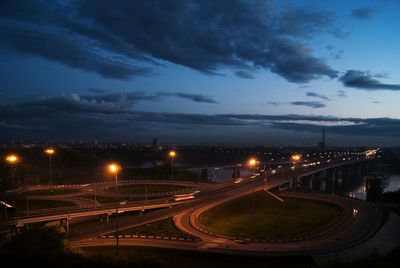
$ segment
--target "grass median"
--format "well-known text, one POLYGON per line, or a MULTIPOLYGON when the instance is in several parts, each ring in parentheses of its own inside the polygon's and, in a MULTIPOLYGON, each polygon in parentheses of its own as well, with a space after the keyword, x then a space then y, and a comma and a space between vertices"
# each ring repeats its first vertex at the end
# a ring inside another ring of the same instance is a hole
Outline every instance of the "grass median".
POLYGON ((199 222, 209 230, 217 234, 233 237, 244 238, 267 240, 282 240, 295 238, 319 232, 327 228, 334 221, 339 217, 343 210, 340 206, 334 204, 297 198, 285 198, 283 203, 279 201, 264 191, 259 191, 252 195, 248 195, 223 204, 206 211, 199 216, 199 222), (253 196, 254 198, 254 213, 253 210, 253 196))

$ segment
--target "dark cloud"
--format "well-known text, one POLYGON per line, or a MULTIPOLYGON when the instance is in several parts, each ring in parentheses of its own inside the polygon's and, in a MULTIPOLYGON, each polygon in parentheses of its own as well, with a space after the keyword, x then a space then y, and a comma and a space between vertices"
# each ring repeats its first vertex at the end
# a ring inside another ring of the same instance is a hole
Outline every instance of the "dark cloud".
POLYGON ((326 107, 326 105, 320 102, 316 101, 295 101, 293 102, 289 102, 289 104, 299 106, 305 106, 310 107, 315 109, 316 108, 322 108, 326 107))
POLYGON ((382 74, 373 75, 368 72, 361 71, 357 70, 348 70, 344 75, 339 78, 345 86, 360 89, 369 91, 378 90, 391 90, 395 91, 400 90, 400 84, 387 84, 380 82, 377 78, 381 78, 382 74))
POLYGON ((66 64, 71 67, 95 72, 107 78, 126 79, 151 73, 152 68, 164 61, 170 62, 191 68, 207 74, 217 74, 221 68, 246 69, 247 74, 240 70, 235 74, 243 78, 251 78, 250 71, 256 69, 269 70, 292 82, 303 83, 325 76, 333 79, 338 74, 321 59, 314 57, 310 48, 299 40, 308 40, 317 34, 324 33, 337 35, 336 16, 330 12, 313 9, 303 9, 288 5, 283 7, 272 2, 257 1, 228 0, 207 2, 198 0, 178 1, 119 1, 91 0, 67 2, 33 1, 4 1, 0 4, 1 34, 2 43, 19 52, 36 55, 66 64))
POLYGON ((324 100, 328 100, 328 101, 331 99, 326 96, 313 92, 308 92, 307 91, 306 96, 311 97, 319 98, 324 100))
POLYGON ((74 139, 111 138, 115 140, 134 139, 140 136, 147 137, 151 135, 170 135, 175 132, 175 140, 182 138, 182 134, 173 131, 177 129, 185 129, 185 135, 195 135, 201 128, 203 136, 212 135, 217 130, 230 129, 230 135, 236 132, 241 133, 251 128, 261 137, 265 135, 265 131, 269 128, 281 130, 300 131, 310 133, 319 132, 322 126, 326 128, 328 133, 352 136, 398 137, 400 133, 400 120, 388 118, 343 118, 324 116, 290 115, 235 114, 194 114, 145 112, 137 111, 116 105, 112 106, 111 103, 85 100, 75 95, 39 99, 28 102, 0 105, 0 139, 34 139, 47 140, 74 139))
POLYGON ((207 96, 196 94, 191 94, 179 92, 177 92, 173 94, 173 95, 180 98, 188 99, 195 102, 209 103, 213 104, 217 104, 217 101, 216 101, 209 96, 207 96))
POLYGON ((109 90, 105 89, 94 88, 90 88, 86 90, 92 93, 99 94, 103 94, 109 92, 109 90))
POLYGON ((289 81, 299 83, 304 83, 322 76, 333 78, 337 77, 337 72, 325 64, 323 60, 310 56, 310 49, 303 44, 286 39, 279 39, 270 41, 270 46, 268 51, 266 54, 268 62, 273 63, 269 66, 271 71, 284 77, 289 81))
POLYGON ((345 98, 343 97, 348 97, 348 96, 345 91, 341 90, 338 90, 337 96, 340 97, 345 98))
POLYGON ((245 79, 254 79, 254 76, 251 74, 247 72, 243 71, 236 71, 235 74, 237 77, 245 79))
POLYGON ((282 104, 281 102, 272 101, 269 101, 261 103, 264 105, 269 105, 278 106, 282 104))
POLYGON ((69 67, 82 69, 82 70, 95 72, 106 78, 128 79, 138 75, 142 76, 151 73, 151 69, 136 66, 116 58, 110 57, 103 52, 97 52, 93 49, 84 45, 84 41, 73 37, 67 32, 46 29, 42 27, 32 27, 30 24, 6 22, 0 24, 0 41, 8 48, 14 51, 26 54, 38 55, 46 59, 63 63, 69 67))
POLYGON ((362 7, 358 8, 352 9, 351 15, 356 18, 359 19, 366 20, 370 19, 374 17, 376 13, 376 10, 371 7, 362 7))

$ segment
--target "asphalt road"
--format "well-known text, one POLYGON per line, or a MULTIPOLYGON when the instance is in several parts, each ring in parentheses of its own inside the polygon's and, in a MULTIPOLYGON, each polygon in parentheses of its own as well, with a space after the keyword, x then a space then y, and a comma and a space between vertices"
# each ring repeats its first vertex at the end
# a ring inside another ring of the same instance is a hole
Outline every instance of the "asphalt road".
MULTIPOLYGON (((129 228, 165 218, 174 217, 176 226, 183 231, 197 237, 201 238, 201 242, 194 243, 178 241, 169 241, 145 239, 134 239, 128 238, 120 239, 122 245, 157 246, 193 250, 204 250, 237 254, 260 255, 294 255, 317 254, 350 248, 373 236, 380 227, 382 216, 381 210, 373 204, 335 196, 319 195, 310 195, 295 193, 296 197, 330 202, 335 203, 343 207, 344 211, 341 217, 328 229, 324 232, 313 236, 294 241, 255 242, 249 241, 238 243, 234 238, 224 237, 209 233, 198 225, 198 217, 202 212, 215 206, 252 192, 254 186, 256 191, 264 189, 264 178, 260 177, 252 179, 247 178, 237 184, 233 179, 214 185, 193 200, 165 209, 125 219, 120 225, 121 229, 129 228), (358 214, 353 214, 355 208, 358 214)), ((110 226, 95 227, 88 231, 75 233, 70 236, 71 245, 76 247, 113 244, 113 240, 100 238, 98 236, 113 232, 115 227, 111 223, 110 226)), ((301 168, 296 171, 298 175, 327 167, 344 164, 351 161, 335 161, 330 163, 326 163, 314 168, 301 168)), ((282 174, 278 173, 268 178, 268 189, 283 183, 282 174)), ((286 171, 286 179, 295 176, 293 171, 286 171)))

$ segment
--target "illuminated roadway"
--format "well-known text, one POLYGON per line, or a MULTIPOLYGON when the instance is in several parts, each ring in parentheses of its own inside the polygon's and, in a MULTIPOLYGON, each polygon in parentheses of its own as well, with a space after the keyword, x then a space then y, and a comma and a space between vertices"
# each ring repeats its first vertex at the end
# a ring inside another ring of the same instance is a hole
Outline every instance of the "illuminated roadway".
MULTIPOLYGON (((146 203, 138 203, 119 206, 121 212, 164 208, 138 216, 126 217, 120 217, 120 230, 168 218, 174 218, 175 225, 184 232, 200 238, 200 242, 167 241, 161 240, 124 238, 120 240, 122 245, 158 246, 172 248, 255 255, 316 254, 335 251, 352 247, 361 243, 372 236, 379 229, 382 217, 382 212, 378 207, 372 204, 336 196, 318 195, 309 195, 298 193, 285 193, 281 196, 293 195, 297 197, 330 202, 335 203, 343 207, 343 212, 339 219, 323 233, 293 241, 273 241, 264 242, 240 241, 231 237, 224 237, 209 233, 198 221, 198 216, 203 212, 211 208, 228 201, 253 192, 253 186, 255 191, 274 188, 280 185, 287 184, 289 179, 282 179, 281 172, 269 176, 267 186, 265 186, 263 175, 252 179, 246 177, 241 181, 233 179, 220 183, 216 183, 205 189, 192 200, 188 201, 172 201, 166 198, 162 199, 150 200, 146 203), (357 215, 353 214, 356 209, 357 215)), ((20 225, 36 222, 89 217, 99 215, 110 215, 115 214, 115 205, 108 205, 95 208, 80 208, 62 212, 55 210, 17 218, 14 222, 20 225)), ((72 231, 69 237, 72 246, 77 247, 99 245, 114 245, 115 240, 98 237, 115 231, 115 227, 112 223, 104 226, 92 226, 90 230, 72 231)), ((306 168, 298 167, 296 171, 286 168, 286 178, 300 177, 327 169, 364 161, 364 159, 358 160, 341 159, 306 168)))
MULTIPOLYGON (((125 219, 120 222, 120 229, 125 229, 159 220, 173 217, 176 226, 184 232, 200 238, 202 240, 196 243, 155 239, 142 239, 128 238, 120 239, 120 245, 151 246, 193 250, 203 250, 238 254, 261 255, 288 255, 320 254, 350 248, 363 242, 374 235, 380 227, 382 217, 382 213, 377 205, 332 195, 316 195, 297 193, 291 193, 280 194, 284 197, 290 195, 300 198, 332 202, 343 207, 343 214, 325 232, 294 241, 273 241, 265 242, 239 241, 234 238, 218 236, 204 231, 198 222, 198 217, 202 212, 215 206, 253 192, 253 183, 256 191, 265 189, 263 177, 253 179, 245 179, 236 185, 234 180, 216 184, 194 200, 177 204, 173 207, 125 219)), ((115 240, 106 238, 99 238, 99 236, 111 233, 115 230, 115 226, 111 225, 91 228, 90 232, 86 231, 77 232, 71 235, 70 241, 72 246, 77 247, 101 245, 114 245, 115 240)), ((321 170, 362 161, 350 160, 340 160, 305 169, 299 168, 296 175, 301 176, 308 173, 321 171, 321 170)), ((288 182, 281 179, 282 175, 278 173, 269 177, 267 189, 273 188, 288 182)), ((286 172, 288 178, 293 177, 294 172, 286 172)))

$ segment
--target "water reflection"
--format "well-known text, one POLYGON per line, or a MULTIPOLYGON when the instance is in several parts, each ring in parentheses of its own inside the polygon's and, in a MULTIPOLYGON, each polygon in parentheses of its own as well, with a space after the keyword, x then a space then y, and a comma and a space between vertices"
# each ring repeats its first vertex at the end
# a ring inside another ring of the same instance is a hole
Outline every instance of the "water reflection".
MULTIPOLYGON (((366 200, 366 194, 367 196, 365 184, 366 178, 373 174, 371 173, 369 174, 363 174, 359 176, 353 174, 351 177, 344 177, 337 180, 333 187, 329 187, 329 183, 325 179, 321 179, 320 186, 321 186, 319 190, 329 193, 334 193, 343 195, 358 199, 366 200)), ((387 183, 387 187, 385 188, 385 192, 392 191, 396 191, 400 189, 400 175, 396 174, 388 174, 384 175, 386 178, 385 182, 387 183)))

